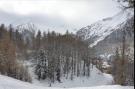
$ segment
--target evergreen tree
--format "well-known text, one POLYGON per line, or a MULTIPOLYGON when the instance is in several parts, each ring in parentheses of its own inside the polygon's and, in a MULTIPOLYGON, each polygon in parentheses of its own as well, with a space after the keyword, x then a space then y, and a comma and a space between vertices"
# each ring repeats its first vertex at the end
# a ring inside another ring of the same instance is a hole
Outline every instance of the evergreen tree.
POLYGON ((35 73, 37 74, 39 80, 42 79, 46 79, 47 75, 48 68, 48 64, 47 55, 45 51, 41 49, 40 51, 39 49, 39 51, 36 58, 37 61, 35 69, 35 73))

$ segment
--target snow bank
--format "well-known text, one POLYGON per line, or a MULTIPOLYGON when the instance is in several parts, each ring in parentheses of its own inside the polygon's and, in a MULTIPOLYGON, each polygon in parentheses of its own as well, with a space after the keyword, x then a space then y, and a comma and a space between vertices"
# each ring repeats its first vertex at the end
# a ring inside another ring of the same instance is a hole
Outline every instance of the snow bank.
MULTIPOLYGON (((32 84, 20 81, 6 76, 0 75, 0 89, 65 89, 63 88, 59 88, 51 87, 53 88, 48 87, 34 86, 36 85, 32 84)), ((109 85, 111 86, 104 86, 90 87, 84 87, 70 88, 66 88, 69 89, 134 89, 134 87, 130 86, 124 87, 117 85, 111 85, 113 86, 109 85)))

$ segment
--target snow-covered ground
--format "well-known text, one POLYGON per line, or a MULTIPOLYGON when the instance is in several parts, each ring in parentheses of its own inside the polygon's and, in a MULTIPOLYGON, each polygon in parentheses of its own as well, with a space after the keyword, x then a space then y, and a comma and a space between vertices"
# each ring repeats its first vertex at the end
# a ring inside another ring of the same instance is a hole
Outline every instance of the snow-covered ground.
MULTIPOLYGON (((65 79, 67 78, 63 76, 61 79, 62 83, 60 83, 56 81, 55 82, 51 84, 52 87, 69 88, 76 87, 87 87, 98 86, 105 85, 109 85, 113 84, 113 77, 109 74, 102 73, 102 72, 98 70, 94 65, 93 68, 91 64, 91 66, 90 77, 79 76, 79 77, 74 76, 74 78, 75 79, 71 80, 70 75, 70 73, 68 79, 65 79)), ((40 80, 40 81, 36 79, 36 75, 34 73, 34 68, 31 63, 31 62, 26 61, 28 62, 24 63, 28 66, 30 73, 32 77, 33 82, 32 80, 32 82, 33 84, 38 86, 49 87, 50 85, 50 82, 47 80, 40 80)))
MULTIPOLYGON (((84 76, 77 77, 73 77, 75 78, 71 81, 70 77, 69 79, 64 78, 66 77, 61 78, 62 83, 56 82, 51 85, 53 87, 69 88, 74 87, 86 87, 95 86, 104 85, 108 85, 112 84, 113 80, 112 76, 108 74, 103 74, 95 68, 95 70, 94 68, 91 72, 91 77, 82 77, 84 76)), ((46 86, 50 86, 49 85, 48 81, 41 81, 39 82, 38 80, 34 79, 33 83, 36 85, 46 86)))
MULTIPOLYGON (((33 84, 28 83, 20 81, 21 80, 17 80, 6 76, 0 75, 0 89, 64 89, 64 88, 52 87, 46 87, 40 86, 36 86, 33 84)), ((70 88, 66 88, 67 89, 134 89, 134 87, 132 86, 128 86, 124 87, 117 85, 107 85, 109 86, 105 85, 103 86, 89 87, 82 87, 70 88)))
POLYGON ((37 80, 35 75, 34 74, 32 65, 30 68, 31 63, 26 62, 29 63, 25 65, 30 65, 27 67, 29 67, 31 74, 31 75, 33 79, 32 83, 25 82, 18 80, 17 80, 13 78, 1 75, 0 76, 0 89, 134 89, 134 87, 132 86, 125 86, 115 85, 111 85, 113 81, 113 79, 111 75, 107 74, 105 74, 101 72, 94 66, 93 67, 91 70, 91 77, 87 78, 89 77, 74 77, 74 80, 72 81, 69 79, 67 79, 64 77, 61 78, 62 82, 63 83, 54 82, 56 83, 51 84, 51 87, 49 87, 50 83, 46 80, 47 81, 39 81, 37 80))

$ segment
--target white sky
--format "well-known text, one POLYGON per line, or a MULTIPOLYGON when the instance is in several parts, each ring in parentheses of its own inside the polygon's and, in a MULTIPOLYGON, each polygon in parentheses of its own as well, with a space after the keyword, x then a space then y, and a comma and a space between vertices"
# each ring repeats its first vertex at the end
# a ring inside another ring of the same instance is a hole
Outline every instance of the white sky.
POLYGON ((72 32, 75 28, 78 29, 84 26, 90 25, 92 23, 107 17, 110 17, 116 14, 120 11, 116 2, 112 0, 0 0, 0 23, 13 24, 20 24, 27 23, 31 22, 37 25, 42 29, 44 28, 45 30, 49 28, 58 32, 64 32, 68 29, 72 32))

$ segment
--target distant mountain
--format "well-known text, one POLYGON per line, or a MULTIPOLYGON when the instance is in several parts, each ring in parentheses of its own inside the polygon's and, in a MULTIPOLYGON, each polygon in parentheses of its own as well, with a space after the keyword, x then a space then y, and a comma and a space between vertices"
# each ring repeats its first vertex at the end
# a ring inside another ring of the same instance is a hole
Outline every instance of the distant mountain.
POLYGON ((31 32, 35 31, 34 32, 38 29, 37 28, 33 23, 27 23, 25 24, 21 24, 16 26, 16 30, 17 28, 19 32, 23 32, 27 30, 29 30, 31 32))
POLYGON ((114 32, 119 31, 117 30, 122 30, 125 25, 126 25, 128 20, 133 19, 134 15, 133 11, 129 10, 124 10, 126 11, 122 11, 116 15, 112 17, 106 18, 102 20, 98 21, 97 22, 86 27, 81 28, 78 32, 77 30, 77 35, 83 39, 88 41, 90 45, 90 47, 93 47, 97 45, 98 43, 99 45, 99 42, 103 41, 103 40, 114 32))
POLYGON ((35 34, 38 30, 36 26, 32 23, 25 23, 27 24, 22 24, 15 27, 19 32, 20 33, 21 33, 24 40, 26 43, 27 40, 32 41, 33 36, 35 36, 35 34))
POLYGON ((80 29, 76 34, 81 38, 89 43, 89 46, 95 50, 95 56, 99 56, 101 55, 107 58, 114 54, 115 54, 116 48, 117 47, 121 47, 122 43, 123 32, 125 32, 126 40, 126 44, 130 47, 130 51, 126 53, 130 53, 131 59, 134 59, 134 51, 133 53, 134 47, 134 16, 134 12, 131 10, 124 10, 126 11, 122 11, 116 15, 112 17, 108 18, 98 21, 97 22, 86 27, 80 29))

